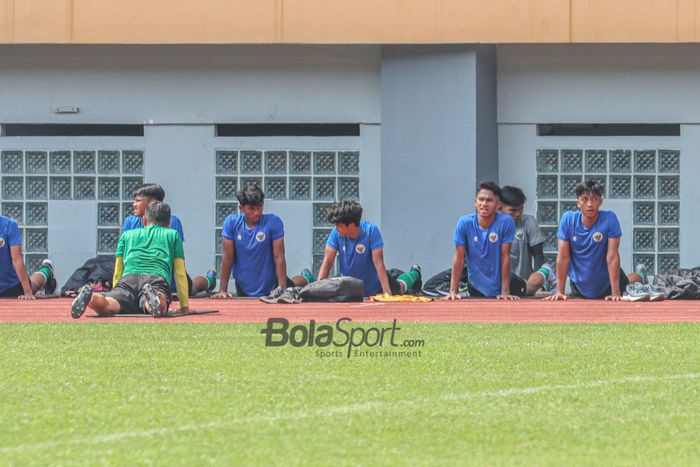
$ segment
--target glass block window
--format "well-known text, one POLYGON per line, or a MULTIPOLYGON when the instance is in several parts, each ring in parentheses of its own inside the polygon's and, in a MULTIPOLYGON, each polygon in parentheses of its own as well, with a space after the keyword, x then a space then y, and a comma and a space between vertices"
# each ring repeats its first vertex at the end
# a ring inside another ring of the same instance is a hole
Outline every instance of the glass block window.
POLYGON ((624 149, 618 148, 593 148, 589 149, 549 148, 536 150, 536 176, 537 218, 545 235, 545 256, 556 254, 556 228, 562 215, 566 212, 576 210, 574 188, 579 181, 594 180, 603 185, 606 198, 627 201, 632 215, 633 224, 631 229, 626 229, 626 241, 632 242, 633 264, 624 266, 626 270, 633 270, 637 263, 646 264, 652 274, 661 273, 678 266, 680 255, 680 177, 681 155, 678 149, 656 148, 624 149))
POLYGON ((125 217, 131 214, 132 195, 135 188, 143 183, 144 155, 142 150, 6 150, 0 151, 0 167, 2 171, 0 194, 3 214, 18 220, 23 229, 25 260, 30 274, 36 271, 35 267, 48 255, 49 200, 97 200, 98 239, 95 252, 113 255, 120 228, 125 217))
MULTIPOLYGON (((333 227, 325 221, 325 212, 330 203, 341 200, 360 200, 361 189, 360 178, 360 152, 353 150, 324 150, 221 148, 214 151, 215 163, 216 229, 221 229, 225 216, 238 210, 236 195, 238 190, 251 184, 256 184, 264 190, 266 199, 290 202, 306 202, 313 211, 313 224, 310 228, 312 245, 314 253, 311 259, 314 275, 318 272, 323 251, 320 245, 320 236, 327 235, 333 227)), ((554 174, 553 187, 547 188, 554 191, 553 197, 557 199, 559 186, 558 177, 554 174)), ((220 272, 221 256, 219 244, 215 260, 216 267, 220 272)), ((559 151, 555 155, 558 163, 559 151)))

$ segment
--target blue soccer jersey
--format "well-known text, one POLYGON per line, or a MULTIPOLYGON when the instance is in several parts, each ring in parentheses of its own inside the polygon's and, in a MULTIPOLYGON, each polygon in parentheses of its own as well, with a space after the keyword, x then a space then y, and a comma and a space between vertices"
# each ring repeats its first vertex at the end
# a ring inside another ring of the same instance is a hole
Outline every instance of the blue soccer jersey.
POLYGON ((364 283, 364 296, 370 296, 382 292, 381 284, 372 257, 372 252, 383 247, 383 240, 378 227, 371 223, 362 221, 359 226, 360 230, 356 239, 341 236, 335 228, 331 233, 326 244, 338 252, 340 272, 341 275, 361 279, 364 283))
POLYGON ((17 223, 12 219, 4 216, 0 216, 0 293, 16 286, 20 283, 12 262, 10 247, 22 244, 22 237, 17 223))
POLYGON ((570 263, 568 276, 585 298, 600 298, 610 286, 606 255, 607 255, 608 238, 620 238, 622 234, 621 226, 614 212, 600 210, 598 219, 589 230, 583 224, 581 211, 566 212, 561 219, 557 235, 559 239, 569 242, 570 248, 570 263))
MULTIPOLYGON (((130 215, 125 219, 124 224, 122 228, 122 233, 132 229, 144 227, 141 216, 130 215)), ((182 223, 178 217, 172 214, 170 225, 169 227, 175 229, 179 234, 182 241, 184 242, 185 240, 182 223)))
POLYGON ((466 250, 466 260, 469 284, 486 297, 495 297, 501 293, 501 248, 503 244, 513 243, 516 228, 515 223, 510 215, 496 213, 496 217, 488 229, 482 229, 478 222, 478 215, 474 213, 460 217, 453 233, 453 243, 457 246, 463 246, 466 250))
POLYGON ((246 224, 244 214, 230 214, 225 218, 222 234, 223 238, 234 241, 234 257, 232 273, 237 285, 246 296, 256 297, 268 295, 278 284, 273 252, 272 242, 284 237, 284 227, 281 218, 274 214, 263 214, 256 226, 250 227, 246 224))

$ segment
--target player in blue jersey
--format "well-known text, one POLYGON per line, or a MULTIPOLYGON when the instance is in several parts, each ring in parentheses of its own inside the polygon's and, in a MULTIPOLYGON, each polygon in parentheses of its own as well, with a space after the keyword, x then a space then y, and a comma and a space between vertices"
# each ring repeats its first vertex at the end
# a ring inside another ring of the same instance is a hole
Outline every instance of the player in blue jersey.
POLYGON ((468 277, 468 292, 471 297, 482 297, 512 300, 521 296, 534 294, 544 283, 544 276, 536 270, 526 279, 511 273, 511 245, 515 239, 516 225, 511 215, 498 212, 501 189, 495 182, 489 181, 479 183, 476 193, 475 202, 476 212, 459 218, 452 237, 456 252, 453 258, 450 291, 446 298, 452 300, 461 298, 457 291, 459 280, 466 262, 468 277))
POLYGON ((54 277, 54 265, 48 258, 43 261, 39 271, 28 277, 22 253, 22 236, 16 221, 8 217, 0 216, 0 298, 15 298, 27 300, 35 299, 35 294, 43 289, 48 294, 53 294, 56 288, 56 281, 54 277))
POLYGON ((284 241, 284 226, 280 217, 274 214, 264 214, 264 192, 256 185, 250 185, 237 193, 240 213, 228 215, 224 222, 222 234, 223 252, 221 271, 220 290, 212 298, 231 298, 235 295, 228 291, 229 278, 234 275, 237 297, 263 297, 274 292, 278 295, 288 287, 308 285, 308 279, 299 275, 291 279, 287 277, 284 241))
POLYGON ((561 218, 558 232, 557 279, 557 293, 545 299, 552 300, 564 300, 568 298, 565 291, 567 273, 571 283, 572 296, 593 299, 604 298, 608 300, 623 300, 622 293, 630 282, 646 283, 646 278, 636 272, 626 275, 620 267, 619 247, 622 235, 621 227, 616 215, 611 211, 600 210, 603 200, 603 186, 591 180, 578 184, 575 191, 579 210, 565 213, 561 218))
MULTIPOLYGON (((145 215, 146 209, 152 201, 164 202, 165 192, 161 185, 152 183, 148 183, 142 185, 135 190, 133 194, 134 198, 133 203, 133 214, 127 217, 122 228, 122 234, 132 229, 144 227, 143 218, 145 215)), ((210 269, 205 276, 197 276, 193 279, 187 274, 189 296, 193 296, 201 292, 208 291, 213 291, 216 286, 216 272, 210 269)), ((181 239, 184 243, 185 238, 181 221, 177 216, 172 215, 169 226, 178 232, 181 239)), ((176 290, 175 282, 175 278, 171 277, 171 290, 176 290)))
POLYGON ((420 290, 421 278, 420 267, 414 264, 407 274, 397 270, 392 270, 395 274, 388 274, 383 259, 383 250, 384 244, 378 227, 372 223, 361 221, 363 209, 359 203, 352 201, 341 201, 328 208, 327 220, 336 226, 328 237, 323 261, 318 275, 319 279, 327 278, 335 258, 339 254, 339 267, 341 275, 362 279, 364 283, 364 296, 370 296, 382 293, 389 295, 416 292, 420 290))

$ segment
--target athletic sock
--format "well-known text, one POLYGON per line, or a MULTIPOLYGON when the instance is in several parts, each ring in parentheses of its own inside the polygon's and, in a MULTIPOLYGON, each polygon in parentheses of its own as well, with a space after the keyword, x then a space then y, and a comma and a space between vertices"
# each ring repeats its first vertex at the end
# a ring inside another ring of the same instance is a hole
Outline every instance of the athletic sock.
POLYGON ((50 267, 46 266, 42 266, 37 272, 42 273, 40 274, 44 275, 46 281, 48 282, 53 276, 53 274, 50 267))
POLYGON ((413 285, 420 277, 420 273, 417 269, 412 269, 408 272, 404 273, 398 276, 397 281, 402 282, 406 287, 406 291, 410 290, 413 285))
POLYGON ((546 291, 549 291, 549 282, 548 280, 549 276, 549 272, 548 268, 542 267, 537 270, 537 272, 544 276, 544 285, 543 283, 542 289, 546 291))
POLYGON ((306 279, 309 284, 315 281, 315 277, 313 275, 310 270, 305 268, 301 270, 300 275, 306 279))

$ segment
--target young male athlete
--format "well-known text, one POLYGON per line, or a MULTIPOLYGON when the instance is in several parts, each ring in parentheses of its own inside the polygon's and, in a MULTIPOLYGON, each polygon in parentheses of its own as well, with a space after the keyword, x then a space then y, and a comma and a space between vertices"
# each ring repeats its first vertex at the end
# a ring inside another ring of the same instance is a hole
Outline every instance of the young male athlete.
POLYGON ((35 300, 35 294, 43 288, 48 295, 54 293, 56 286, 53 263, 47 259, 43 260, 39 271, 28 277, 22 253, 22 236, 16 221, 8 217, 0 216, 0 298, 16 298, 24 300, 35 300))
POLYGON ((319 273, 319 279, 327 278, 337 253, 339 257, 340 275, 362 279, 364 283, 364 296, 372 296, 381 292, 387 295, 402 294, 420 289, 421 272, 419 266, 413 265, 409 272, 400 274, 396 278, 388 274, 383 260, 383 241, 379 228, 374 224, 361 220, 363 209, 359 203, 352 201, 340 201, 329 207, 326 220, 336 226, 327 239, 324 257, 319 273))
MULTIPOLYGON (((122 227, 122 234, 132 229, 141 228, 144 226, 143 219, 147 206, 153 201, 164 202, 165 192, 161 185, 152 183, 148 183, 142 185, 135 190, 133 194, 134 198, 133 203, 133 215, 127 216, 122 227)), ((206 273, 206 276, 196 276, 193 280, 187 273, 187 279, 189 296, 193 296, 204 291, 212 291, 216 286, 216 272, 211 270, 206 273)), ((169 227, 175 229, 179 234, 182 241, 184 242, 185 238, 182 224, 178 216, 172 215, 169 227)), ((170 280, 171 291, 175 286, 175 280, 173 276, 170 280)))
POLYGON ((455 254, 453 258, 450 291, 446 299, 453 300, 461 298, 457 291, 459 280, 466 260, 469 295, 473 297, 484 297, 510 300, 517 299, 521 296, 534 294, 544 283, 544 276, 537 272, 530 275, 527 280, 511 273, 511 246, 515 238, 516 226, 512 216, 497 212, 500 201, 501 188, 494 182, 488 181, 479 183, 476 193, 475 202, 476 212, 462 217, 458 220, 453 236, 453 242, 455 246, 455 254))
POLYGON ((556 275, 550 264, 545 262, 544 251, 544 237, 537 221, 533 216, 524 213, 524 205, 526 201, 526 196, 520 188, 512 186, 503 186, 500 195, 500 212, 511 216, 515 223, 516 228, 510 254, 511 260, 511 273, 522 278, 530 278, 533 272, 537 272, 542 275, 545 290, 553 290, 556 286, 556 275))
POLYGON ((77 320, 88 306, 100 315, 111 315, 119 313, 149 313, 156 317, 166 315, 171 299, 169 280, 174 272, 178 294, 180 298, 180 311, 189 311, 183 244, 178 232, 168 227, 171 223, 170 207, 165 203, 154 201, 145 209, 144 228, 134 229, 124 233, 119 240, 116 253, 115 271, 113 281, 115 285, 112 290, 103 294, 95 293, 90 285, 83 286, 72 304, 71 315, 77 320))
POLYGON ((630 282, 646 283, 646 279, 636 272, 626 276, 620 265, 619 247, 622 235, 621 226, 614 212, 599 209, 603 202, 603 187, 595 181, 588 180, 577 185, 575 191, 579 210, 565 213, 561 218, 558 232, 557 279, 556 293, 545 300, 566 300, 565 288, 567 273, 571 282, 572 296, 592 299, 623 300, 622 293, 630 282))
POLYGON ((231 298, 235 295, 228 291, 229 278, 234 275, 237 297, 262 297, 272 293, 279 296, 287 287, 302 286, 308 284, 307 278, 299 276, 289 279, 287 275, 284 240, 284 226, 280 217, 274 214, 264 214, 264 192, 256 185, 251 185, 237 192, 240 213, 228 215, 224 222, 222 234, 223 252, 221 271, 220 289, 212 298, 231 298))

